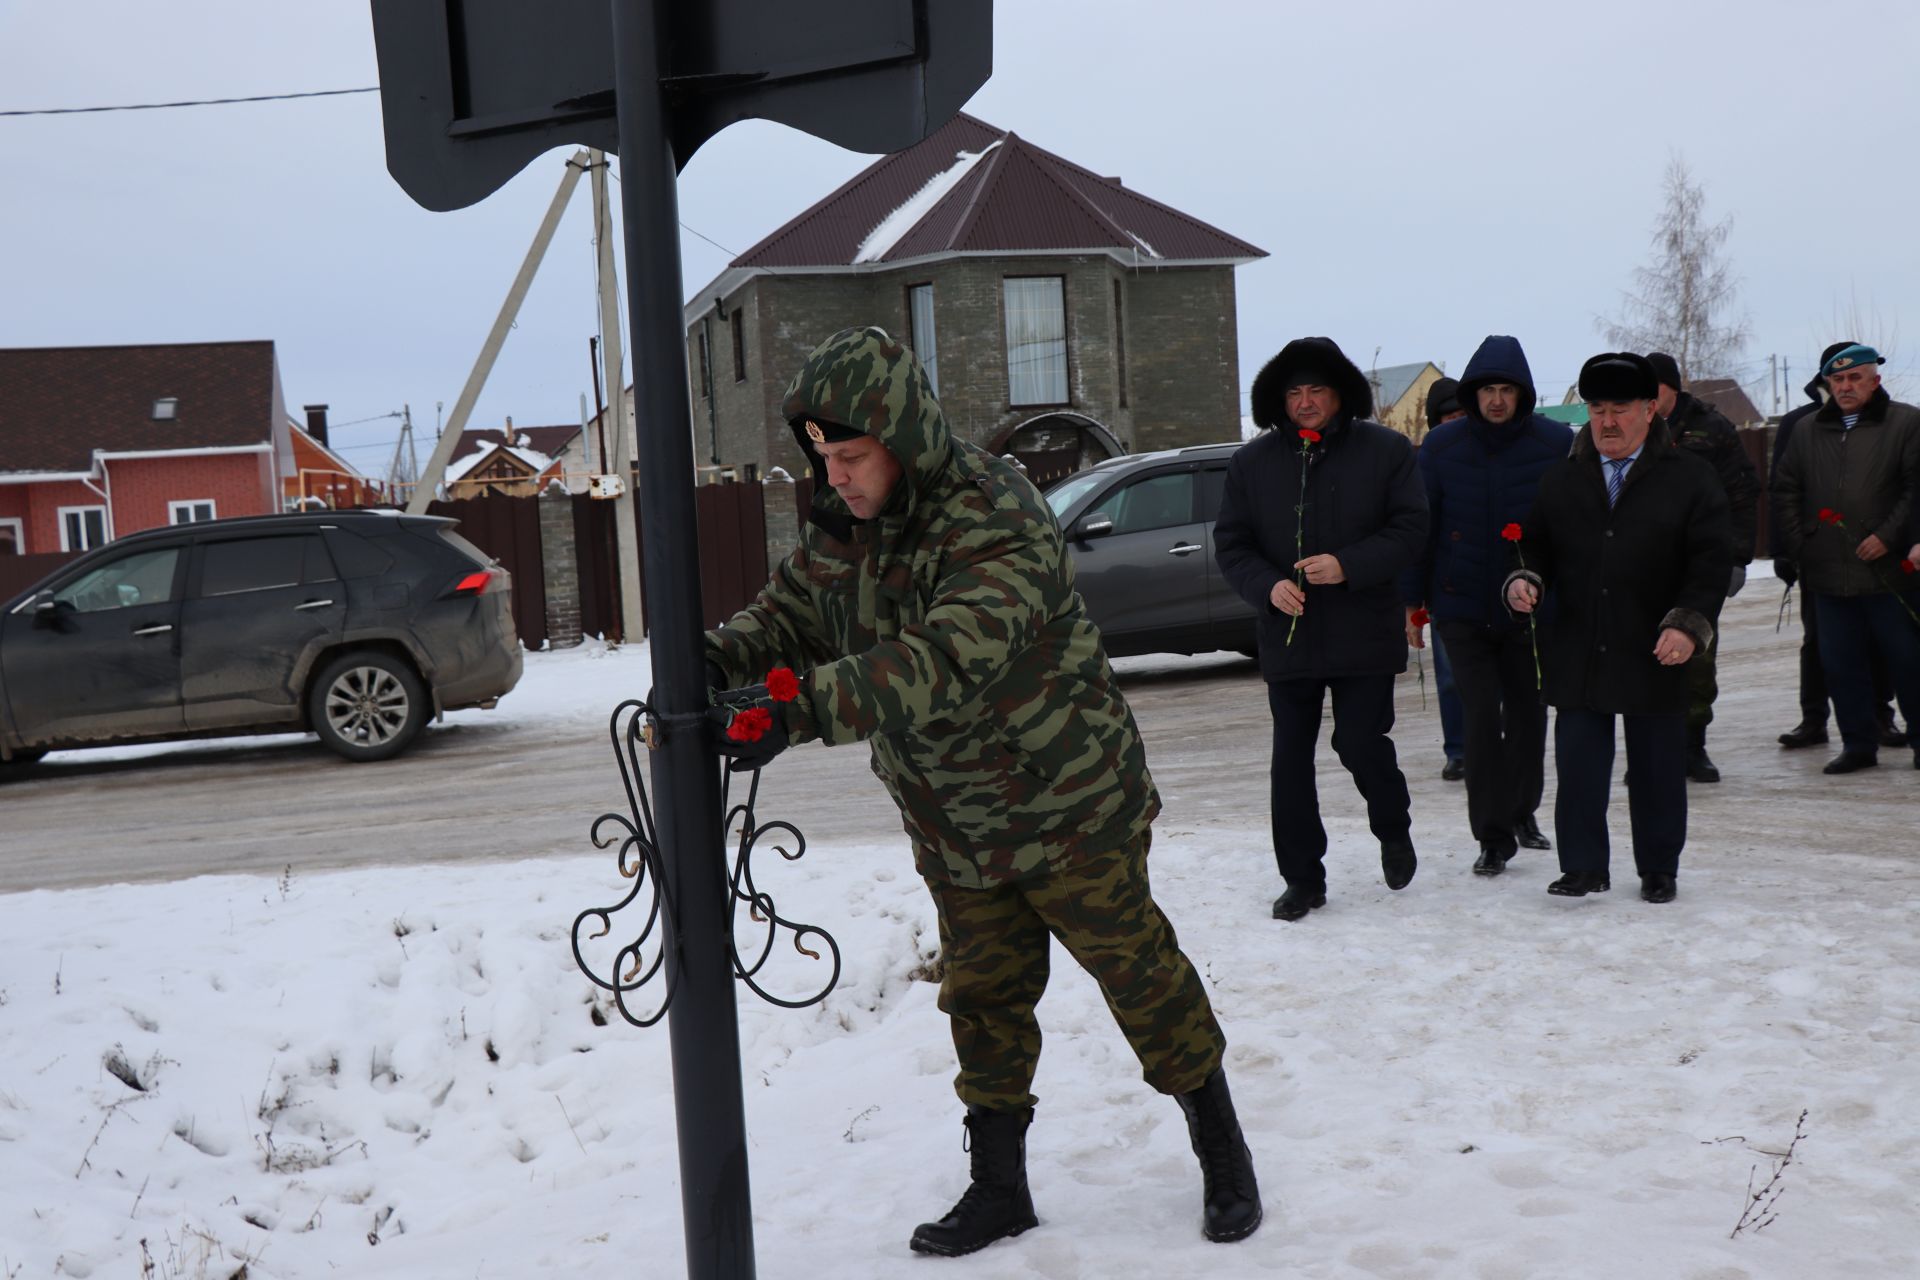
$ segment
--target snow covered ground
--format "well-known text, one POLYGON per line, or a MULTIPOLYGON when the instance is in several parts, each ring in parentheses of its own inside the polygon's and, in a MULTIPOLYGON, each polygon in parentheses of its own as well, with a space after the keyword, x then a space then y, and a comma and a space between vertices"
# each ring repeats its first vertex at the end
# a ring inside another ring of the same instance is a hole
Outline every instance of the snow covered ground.
MULTIPOLYGON (((1061 956, 1041 1015, 1047 1038, 1029 1160, 1041 1227, 963 1261, 916 1259, 904 1245, 913 1223, 943 1212, 965 1181, 950 1046, 933 987, 913 974, 933 956, 933 916, 900 844, 845 845, 818 829, 804 861, 761 871, 783 911, 836 934, 847 970, 824 1007, 786 1012, 740 994, 758 1265, 762 1277, 1413 1277, 1876 1278, 1920 1275, 1920 994, 1911 771, 1889 768, 1827 787, 1722 786, 1752 825, 1694 830, 1674 905, 1641 904, 1618 848, 1616 891, 1563 901, 1541 893, 1551 856, 1527 853, 1491 884, 1467 874, 1472 850, 1439 852, 1463 802, 1406 748, 1425 860, 1408 892, 1386 892, 1349 787, 1323 777, 1334 843, 1331 904, 1298 926, 1269 919, 1273 882, 1264 823, 1213 822, 1202 796, 1171 797, 1152 856, 1156 892, 1205 974, 1231 1042, 1228 1068, 1261 1175, 1267 1223, 1238 1246, 1200 1240, 1198 1176, 1177 1107, 1148 1090, 1091 982, 1061 956), (1771 1226, 1729 1239, 1749 1193, 1787 1151, 1807 1113, 1771 1226), (1828 838, 1881 805, 1869 837, 1828 838)), ((566 937, 578 910, 614 899, 623 882, 568 821, 552 831, 553 857, 516 863, 228 878, 0 896, 0 1278, 67 1276, 482 1277, 684 1275, 667 1033, 626 1028, 574 969, 566 937)), ((643 650, 605 656, 529 655, 527 709, 560 730, 593 732, 609 683, 627 688, 643 650)), ((1772 636, 1771 603, 1743 596, 1745 643, 1775 675, 1788 669, 1791 635, 1772 636)), ((1219 787, 1262 786, 1258 768, 1219 787)), ((779 816, 777 765, 764 811, 779 816)))

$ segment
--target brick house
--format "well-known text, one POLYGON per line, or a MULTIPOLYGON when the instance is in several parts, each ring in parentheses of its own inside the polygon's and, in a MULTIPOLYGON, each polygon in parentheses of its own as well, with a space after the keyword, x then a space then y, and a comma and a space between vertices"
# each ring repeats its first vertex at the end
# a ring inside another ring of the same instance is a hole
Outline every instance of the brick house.
POLYGON ((293 450, 273 342, 256 341, 77 348, 0 349, 0 555, 78 552, 131 532, 161 525, 280 511, 283 479, 293 465, 293 450))
POLYGON ((327 413, 329 405, 304 405, 305 425, 289 420, 289 432, 293 462, 282 481, 283 505, 289 512, 319 507, 335 509, 370 506, 389 501, 384 485, 370 480, 330 447, 327 413))
POLYGON ((1266 256, 1263 250, 963 113, 919 145, 883 158, 741 255, 685 306, 696 456, 703 469, 780 466, 802 475, 802 459, 778 410, 786 383, 818 340, 848 325, 875 323, 904 338, 928 368, 949 424, 963 437, 1021 459, 1042 483, 1114 454, 1236 439, 1240 420, 1234 267, 1266 256))

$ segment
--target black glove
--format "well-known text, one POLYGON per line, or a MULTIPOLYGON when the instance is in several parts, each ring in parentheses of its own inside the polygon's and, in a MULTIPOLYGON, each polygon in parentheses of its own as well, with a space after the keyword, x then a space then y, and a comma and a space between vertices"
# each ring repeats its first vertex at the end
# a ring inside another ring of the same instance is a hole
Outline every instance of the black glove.
POLYGON ((1792 588, 1797 581, 1798 575, 1797 564, 1792 560, 1780 557, 1776 557, 1773 562, 1775 575, 1783 584, 1785 588, 1792 588))
MULTIPOLYGON (((726 688, 727 678, 723 670, 710 659, 704 662, 704 673, 709 699, 726 688)), ((651 684, 643 700, 649 708, 658 710, 655 695, 657 686, 651 684)))
POLYGON ((1747 575, 1746 566, 1736 565, 1731 568, 1727 599, 1737 596, 1746 583, 1747 575))
POLYGON ((762 684, 716 693, 716 705, 707 714, 717 725, 715 733, 716 750, 729 760, 729 769, 736 772, 760 769, 790 745, 783 708, 772 703, 766 684, 762 684))

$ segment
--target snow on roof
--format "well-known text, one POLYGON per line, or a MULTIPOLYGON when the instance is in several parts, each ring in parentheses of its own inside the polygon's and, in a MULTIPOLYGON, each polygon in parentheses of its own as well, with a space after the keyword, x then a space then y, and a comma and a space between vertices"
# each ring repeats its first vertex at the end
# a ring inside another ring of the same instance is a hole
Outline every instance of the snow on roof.
POLYGON ((448 465, 445 476, 445 483, 451 483, 462 479, 483 462, 493 456, 495 452, 506 452, 531 467, 534 475, 540 475, 553 465, 554 459, 547 455, 525 447, 500 444, 463 457, 448 465))
POLYGON ((1001 141, 997 139, 978 152, 957 151, 954 164, 936 174, 903 203, 882 218, 860 245, 853 259, 854 264, 880 260, 913 227, 983 158, 1001 145, 1001 141))

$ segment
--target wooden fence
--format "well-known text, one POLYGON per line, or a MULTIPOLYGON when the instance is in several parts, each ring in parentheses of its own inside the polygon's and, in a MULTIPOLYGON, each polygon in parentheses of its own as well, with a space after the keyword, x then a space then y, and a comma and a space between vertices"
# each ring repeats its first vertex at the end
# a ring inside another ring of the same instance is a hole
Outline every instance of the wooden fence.
POLYGON ((55 552, 47 553, 0 557, 0 602, 8 601, 26 591, 41 579, 79 556, 80 552, 55 552))

